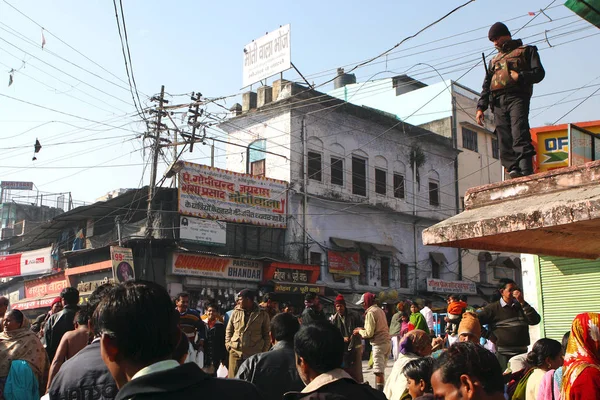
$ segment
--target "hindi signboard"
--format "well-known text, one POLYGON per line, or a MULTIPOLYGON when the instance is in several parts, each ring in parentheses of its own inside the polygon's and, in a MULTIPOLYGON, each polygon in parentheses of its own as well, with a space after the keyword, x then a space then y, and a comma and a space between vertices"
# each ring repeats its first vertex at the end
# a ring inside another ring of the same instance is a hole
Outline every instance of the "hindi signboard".
POLYGON ((184 216, 180 216, 180 239, 182 240, 214 245, 226 245, 226 222, 203 219, 184 216))
POLYGON ((172 261, 172 272, 176 275, 182 275, 206 277, 234 280, 238 280, 253 281, 257 282, 262 280, 263 267, 263 263, 259 261, 207 256, 202 255, 178 253, 174 253, 172 261))
POLYGON ((287 24, 253 41, 244 47, 243 87, 249 86, 255 83, 291 68, 290 26, 291 25, 287 24))
POLYGON ((183 215, 192 216, 208 219, 216 219, 230 222, 254 224, 277 228, 285 228, 287 221, 286 217, 287 195, 287 182, 259 176, 254 176, 187 162, 181 162, 181 169, 179 173, 179 213, 183 215))
POLYGON ((304 295, 308 293, 314 293, 318 295, 324 295, 324 286, 304 285, 298 285, 282 283, 276 283, 274 286, 274 293, 281 293, 300 294, 304 295))
POLYGON ((25 298, 38 298, 53 295, 59 295, 64 288, 69 287, 64 271, 57 274, 24 282, 25 294, 25 298))
POLYGON ((346 275, 360 275, 360 256, 358 252, 338 252, 329 250, 328 254, 329 272, 333 274, 346 275))
POLYGON ((10 181, 9 181, 2 181, 1 183, 0 181, 0 186, 2 189, 15 190, 33 190, 33 182, 10 181))
POLYGON ((121 283, 130 280, 135 279, 134 262, 131 248, 126 248, 114 246, 110 246, 110 250, 113 269, 113 273, 114 279, 116 283, 121 283))
POLYGON ((444 293, 467 294, 477 294, 476 284, 474 282, 458 281, 446 281, 439 279, 429 278, 431 279, 427 279, 427 291, 430 292, 444 293))

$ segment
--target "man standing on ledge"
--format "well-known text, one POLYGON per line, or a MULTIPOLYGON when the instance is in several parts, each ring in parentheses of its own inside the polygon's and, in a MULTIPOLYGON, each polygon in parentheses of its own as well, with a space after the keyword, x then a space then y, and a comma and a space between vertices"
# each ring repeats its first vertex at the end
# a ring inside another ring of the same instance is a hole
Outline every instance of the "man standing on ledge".
POLYGON ((531 141, 528 117, 531 97, 533 92, 533 84, 539 83, 544 79, 545 73, 535 46, 524 46, 521 39, 513 40, 509 29, 502 22, 497 22, 489 29, 488 39, 493 43, 499 53, 490 61, 483 84, 481 96, 477 106, 476 120, 479 125, 483 126, 484 120, 484 112, 490 105, 494 114, 497 134, 500 146, 500 158, 503 166, 512 178, 530 175, 534 172, 532 158, 536 153, 531 141))

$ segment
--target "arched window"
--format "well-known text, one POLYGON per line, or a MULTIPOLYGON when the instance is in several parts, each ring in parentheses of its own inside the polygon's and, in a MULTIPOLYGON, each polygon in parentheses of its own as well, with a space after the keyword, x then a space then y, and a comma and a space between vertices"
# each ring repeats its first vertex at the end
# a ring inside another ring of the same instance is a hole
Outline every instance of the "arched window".
POLYGON ((265 176, 266 168, 266 139, 258 139, 253 142, 248 146, 247 153, 247 173, 257 176, 265 176))

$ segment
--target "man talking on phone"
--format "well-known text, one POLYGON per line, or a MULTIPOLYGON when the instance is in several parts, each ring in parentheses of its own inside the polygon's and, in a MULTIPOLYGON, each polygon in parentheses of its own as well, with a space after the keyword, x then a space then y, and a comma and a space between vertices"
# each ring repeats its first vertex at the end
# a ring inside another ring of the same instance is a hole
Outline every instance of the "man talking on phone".
POLYGON ((497 357, 503 370, 506 369, 507 362, 512 357, 519 354, 527 353, 527 347, 530 343, 529 328, 530 325, 537 325, 542 319, 535 309, 525 302, 522 291, 517 286, 515 282, 510 279, 504 278, 500 280, 498 289, 501 296, 500 300, 487 305, 479 314, 479 320, 482 325, 489 324, 491 331, 497 339, 497 357))

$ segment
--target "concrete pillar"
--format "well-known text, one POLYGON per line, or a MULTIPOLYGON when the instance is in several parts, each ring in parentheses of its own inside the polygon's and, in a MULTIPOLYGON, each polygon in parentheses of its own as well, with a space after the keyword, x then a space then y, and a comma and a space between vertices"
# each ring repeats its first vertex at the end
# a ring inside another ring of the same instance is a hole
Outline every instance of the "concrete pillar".
POLYGON ((281 93, 285 85, 289 83, 289 81, 280 79, 273 82, 272 93, 272 99, 277 102, 280 93, 281 93))
POLYGON ((272 102, 273 98, 273 88, 269 86, 263 86, 258 88, 257 93, 257 107, 259 108, 263 106, 272 102))
POLYGON ((248 92, 243 93, 242 98, 242 112, 246 112, 250 110, 255 109, 257 105, 257 93, 255 92, 250 91, 248 92))

